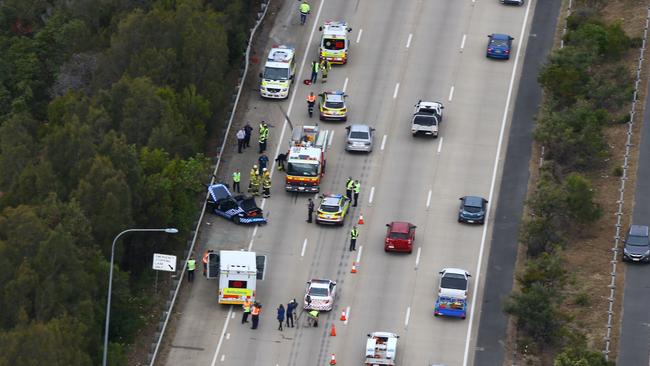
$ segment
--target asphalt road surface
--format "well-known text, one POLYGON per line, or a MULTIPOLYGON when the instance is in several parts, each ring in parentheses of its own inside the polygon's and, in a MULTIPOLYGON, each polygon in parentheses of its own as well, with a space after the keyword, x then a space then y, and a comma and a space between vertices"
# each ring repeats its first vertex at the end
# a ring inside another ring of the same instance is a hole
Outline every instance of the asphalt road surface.
MULTIPOLYGON (((622 365, 648 365, 650 361, 650 310, 647 306, 650 302, 650 285, 648 281, 650 277, 650 268, 647 264, 631 263, 625 263, 626 267, 623 301, 623 313, 618 357, 617 364, 622 365)), ((640 146, 632 223, 640 225, 650 225, 650 179, 650 166, 647 161, 650 154, 650 111, 648 107, 650 100, 650 95, 646 92, 645 110, 642 121, 640 146)), ((626 232, 628 228, 623 228, 622 232, 626 232)), ((647 90, 650 91, 650 83, 647 90)))
MULTIPOLYGON (((348 96, 349 122, 320 122, 321 128, 334 131, 322 192, 343 193, 347 176, 361 180, 361 203, 352 211, 344 227, 323 227, 305 223, 307 196, 283 192, 283 174, 274 171, 272 197, 260 202, 269 216, 269 224, 258 228, 238 226, 208 214, 200 234, 201 248, 222 249, 249 249, 268 256, 266 279, 258 284, 257 299, 264 305, 258 330, 240 324, 241 308, 216 304, 217 283, 197 277, 181 310, 176 333, 160 364, 173 365, 325 365, 335 353, 338 364, 355 365, 363 363, 366 334, 372 331, 391 331, 399 334, 397 364, 408 365, 444 364, 448 366, 472 364, 486 256, 490 249, 491 219, 485 227, 457 224, 458 197, 477 194, 496 202, 510 113, 518 81, 515 65, 520 69, 527 36, 524 31, 533 14, 533 6, 507 7, 494 0, 367 1, 333 0, 313 3, 307 25, 300 27, 296 1, 288 0, 277 15, 267 46, 283 43, 296 46, 299 70, 297 80, 307 79, 309 62, 316 58, 319 38, 318 25, 326 20, 346 20, 353 29, 349 64, 334 67, 326 84, 306 86, 297 81, 295 95, 285 102, 269 101, 252 96, 245 117, 256 125, 262 118, 271 123, 269 156, 275 158, 279 144, 286 150, 289 134, 278 105, 288 112, 294 124, 316 123, 307 117, 305 98, 309 91, 319 92, 324 89, 344 89, 348 96), (296 328, 277 331, 276 307, 293 299, 302 300, 306 281, 312 278, 329 278, 337 281, 339 290, 333 312, 322 315, 320 328, 304 327, 304 315, 296 328), (432 317, 439 271, 446 266, 467 269, 472 275, 469 298, 471 315, 465 320, 432 317), (410 116, 418 99, 439 100, 445 104, 445 117, 438 140, 411 137, 409 129, 410 116), (418 226, 414 253, 407 255, 386 254, 382 249, 386 223, 395 220, 409 221, 418 226), (344 152, 344 126, 352 123, 366 123, 375 127, 375 150, 370 154, 352 154, 344 152), (495 32, 515 36, 513 56, 508 62, 485 59, 486 35, 495 32), (356 252, 347 252, 349 232, 360 213, 364 215, 356 252), (351 263, 360 258, 359 273, 350 274, 351 263), (347 324, 338 319, 342 310, 349 308, 347 324), (329 337, 331 323, 336 325, 337 337, 329 337)), ((225 162, 221 177, 229 177, 233 169, 240 168, 245 175, 258 157, 254 148, 225 162)))

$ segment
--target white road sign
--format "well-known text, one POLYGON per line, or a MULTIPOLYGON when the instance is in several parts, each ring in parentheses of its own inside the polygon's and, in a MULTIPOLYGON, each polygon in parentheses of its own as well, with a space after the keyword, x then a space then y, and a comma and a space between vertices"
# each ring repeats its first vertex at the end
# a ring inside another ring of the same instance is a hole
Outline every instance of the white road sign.
POLYGON ((167 271, 171 272, 175 272, 176 270, 177 257, 173 255, 168 255, 164 254, 154 253, 153 260, 152 268, 155 270, 167 271))

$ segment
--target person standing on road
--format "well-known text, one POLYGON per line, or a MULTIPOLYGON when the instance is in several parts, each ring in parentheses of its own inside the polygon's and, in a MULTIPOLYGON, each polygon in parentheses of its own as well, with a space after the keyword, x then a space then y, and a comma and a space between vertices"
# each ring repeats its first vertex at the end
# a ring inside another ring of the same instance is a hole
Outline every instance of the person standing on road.
POLYGON ((319 64, 317 59, 316 61, 313 61, 311 65, 311 77, 310 79, 312 84, 315 84, 317 80, 319 68, 319 64))
POLYGON ((264 121, 262 121, 259 127, 259 153, 261 154, 265 152, 267 147, 267 142, 269 134, 269 129, 267 123, 264 121))
POLYGON ((303 25, 305 24, 307 17, 307 16, 310 12, 310 5, 306 2, 308 1, 304 1, 299 5, 300 19, 300 24, 303 25))
POLYGON ((193 256, 188 260, 187 264, 188 276, 188 282, 191 283, 193 282, 194 277, 194 273, 196 265, 196 261, 194 257, 193 256))
POLYGON ((308 205, 308 214, 306 222, 308 223, 312 223, 312 219, 314 210, 314 205, 315 207, 313 200, 310 198, 309 197, 307 207, 308 205))
POLYGON ((357 179, 356 181, 355 179, 353 187, 354 197, 354 203, 353 207, 357 207, 359 194, 360 192, 360 183, 357 179))
POLYGON ((287 158, 287 154, 285 153, 279 153, 275 160, 278 165, 278 171, 285 171, 286 169, 285 163, 287 158))
POLYGON ((321 72, 322 79, 322 83, 326 83, 327 81, 328 72, 331 70, 331 63, 326 59, 322 59, 319 65, 321 72))
POLYGON ((245 135, 245 144, 244 146, 245 148, 250 147, 250 141, 252 133, 253 128, 251 127, 249 122, 248 121, 244 127, 245 135))
POLYGON ((262 178, 262 186, 264 193, 264 198, 269 198, 270 196, 270 191, 272 183, 270 176, 270 174, 268 174, 268 172, 267 168, 264 168, 264 170, 262 178))
POLYGON ((257 329, 259 321, 259 317, 261 310, 261 304, 260 304, 256 302, 252 307, 251 313, 252 317, 252 325, 251 329, 257 329))
POLYGON ((253 165, 253 166, 250 172, 248 191, 250 193, 251 193, 259 191, 259 185, 258 180, 259 174, 259 170, 257 165, 253 165), (254 187, 256 184, 258 188, 254 189, 254 187))
POLYGON ((352 200, 353 197, 352 192, 353 194, 354 184, 354 179, 353 181, 352 177, 349 177, 346 183, 346 197, 351 200, 352 200))
POLYGON ((266 170, 268 163, 269 159, 265 154, 261 154, 258 159, 259 170, 259 174, 262 175, 265 168, 266 170))
POLYGON ((277 320, 279 321, 279 325, 278 329, 279 331, 283 331, 283 324, 285 317, 285 309, 283 305, 284 304, 280 304, 277 310, 277 320))
POLYGON ((240 153, 240 154, 244 151, 242 151, 245 146, 245 137, 246 135, 244 130, 243 128, 239 130, 238 130, 236 134, 237 141, 238 145, 238 153, 240 153))
POLYGON ((243 324, 248 322, 248 317, 251 312, 251 304, 250 300, 246 299, 242 305, 243 311, 243 313, 241 323, 243 324))
POLYGON ((203 275, 207 277, 207 268, 209 256, 209 254, 213 252, 213 250, 206 250, 204 254, 202 259, 203 265, 203 275))
POLYGON ((239 169, 236 169, 232 176, 233 182, 233 192, 240 193, 240 189, 241 173, 239 169))
POLYGON ((286 327, 294 327, 294 318, 295 310, 297 306, 297 303, 295 299, 294 299, 287 304, 286 313, 286 327))
POLYGON ((356 251, 356 242, 359 235, 359 233, 356 225, 354 225, 350 233, 350 242, 349 251, 356 251))

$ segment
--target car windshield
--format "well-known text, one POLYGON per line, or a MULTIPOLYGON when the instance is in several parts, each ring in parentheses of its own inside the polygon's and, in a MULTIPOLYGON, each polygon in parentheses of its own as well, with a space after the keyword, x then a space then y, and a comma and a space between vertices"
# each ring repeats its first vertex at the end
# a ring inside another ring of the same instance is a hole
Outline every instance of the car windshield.
POLYGON ((467 290, 467 282, 464 276, 457 274, 448 274, 443 275, 441 282, 441 287, 443 288, 461 290, 467 290))
POLYGON ((310 287, 309 291, 309 295, 311 296, 322 297, 327 297, 329 294, 328 288, 316 287, 310 287))
POLYGON ((263 77, 264 79, 275 80, 288 80, 289 78, 289 69, 287 68, 280 68, 266 67, 264 70, 263 77))
POLYGON ((390 237, 390 238, 397 239, 408 239, 408 233, 391 232, 390 237))
POLYGON ((416 116, 414 120, 414 123, 418 125, 427 126, 435 126, 437 121, 435 117, 431 116, 432 117, 424 116, 416 116))
POLYGON ((639 236, 629 235, 626 242, 627 245, 636 246, 640 246, 644 247, 648 246, 648 238, 643 236, 639 236))
POLYGON ((339 206, 329 205, 321 205, 320 208, 320 210, 324 212, 335 213, 340 211, 340 210, 339 206))
POLYGON ((368 133, 363 131, 354 131, 350 132, 349 138, 354 139, 368 140, 369 138, 368 133))
POLYGON ((298 163, 288 163, 287 172, 288 175, 301 176, 312 177, 316 177, 318 174, 318 164, 298 163))
POLYGON ((326 101, 325 106, 327 108, 336 109, 340 109, 344 108, 344 103, 342 102, 340 102, 326 101))
POLYGON ((332 50, 336 51, 337 50, 341 50, 345 49, 345 41, 341 39, 334 39, 326 38, 324 39, 323 40, 323 48, 327 49, 328 50, 332 50))
POLYGON ((505 47, 507 46, 507 42, 504 40, 500 40, 492 39, 490 42, 490 46, 495 47, 505 47))
POLYGON ((478 213, 482 211, 482 207, 472 206, 466 206, 468 205, 464 206, 464 210, 470 213, 478 213))

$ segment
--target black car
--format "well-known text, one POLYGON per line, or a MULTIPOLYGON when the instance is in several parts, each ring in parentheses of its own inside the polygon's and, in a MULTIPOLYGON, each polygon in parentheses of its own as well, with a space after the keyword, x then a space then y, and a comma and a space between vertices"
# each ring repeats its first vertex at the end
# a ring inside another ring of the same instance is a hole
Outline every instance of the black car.
POLYGON ((648 226, 640 225, 631 225, 626 236, 624 245, 623 260, 626 261, 643 262, 647 263, 650 262, 650 247, 649 230, 648 226))
POLYGON ((458 217, 458 222, 484 224, 488 200, 477 196, 465 196, 458 199, 461 201, 460 205, 458 217))
POLYGON ((501 0, 501 3, 504 4, 518 5, 520 6, 524 4, 524 0, 501 0))
POLYGON ((233 196, 224 184, 213 184, 208 187, 209 197, 207 202, 209 208, 216 214, 232 221, 237 224, 262 224, 267 223, 267 219, 263 215, 262 209, 257 206, 254 198, 242 195, 233 196))

